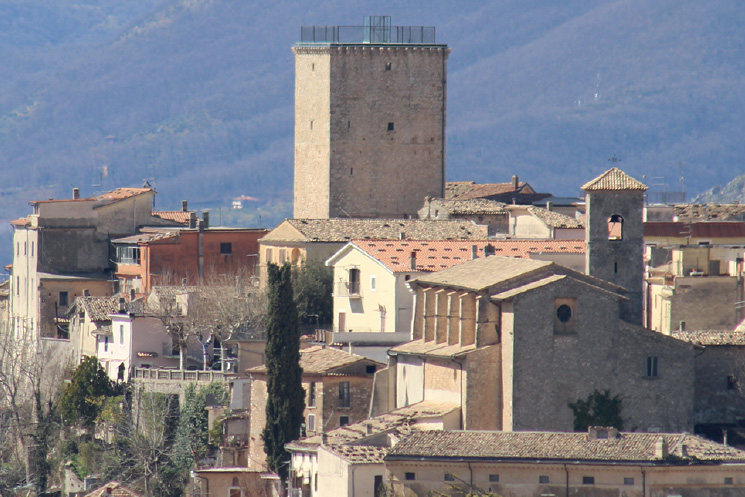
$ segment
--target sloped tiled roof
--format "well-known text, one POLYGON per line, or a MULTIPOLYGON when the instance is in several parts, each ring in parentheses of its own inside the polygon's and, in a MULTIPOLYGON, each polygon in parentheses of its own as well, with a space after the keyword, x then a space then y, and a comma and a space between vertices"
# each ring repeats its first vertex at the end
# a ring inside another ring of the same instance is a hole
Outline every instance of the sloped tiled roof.
POLYGON ((128 244, 143 243, 177 237, 179 233, 178 229, 170 229, 172 230, 153 231, 141 232, 141 233, 113 240, 112 243, 128 244))
POLYGON ((448 210, 452 214, 458 214, 462 215, 467 214, 475 215, 482 214, 501 214, 506 213, 505 207, 506 203, 480 198, 474 199, 431 199, 435 202, 448 210))
POLYGON ((592 439, 585 433, 450 431, 413 431, 389 451, 387 459, 423 458, 446 459, 452 458, 465 459, 550 460, 644 462, 660 461, 655 454, 655 446, 661 439, 667 443, 669 454, 686 459, 681 449, 684 444, 690 461, 745 461, 745 452, 685 433, 620 433, 618 437, 610 437, 606 439, 592 439))
POLYGON ((153 191, 149 188, 117 188, 117 189, 101 194, 96 197, 97 200, 120 200, 142 194, 148 192, 153 191))
POLYGON ((710 220, 725 221, 745 221, 745 204, 705 204, 701 205, 695 204, 675 204, 673 207, 673 215, 681 222, 712 221, 710 220))
POLYGON ((693 343, 697 345, 710 346, 745 346, 745 331, 718 331, 673 331, 672 336, 677 339, 693 343))
POLYGON ((326 447, 332 452, 339 456, 343 459, 352 464, 371 464, 382 463, 385 457, 389 451, 391 447, 384 446, 349 444, 340 445, 339 443, 326 447))
MULTIPOLYGON (((519 182, 517 188, 514 187, 512 182, 478 184, 472 181, 470 182, 462 182, 446 183, 445 198, 455 200, 463 200, 483 198, 491 196, 500 195, 513 192, 518 194, 531 195, 536 193, 530 187, 527 182, 519 182)), ((548 197, 548 194, 543 195, 548 197)))
POLYGON ((191 213, 187 211, 179 210, 177 211, 153 211, 152 214, 153 216, 172 221, 176 222, 181 224, 188 225, 190 218, 191 213))
MULTIPOLYGON (((382 433, 394 433, 398 434, 407 433, 413 428, 415 428, 418 421, 440 417, 459 409, 458 405, 451 403, 428 401, 423 401, 409 406, 396 409, 392 411, 357 423, 346 425, 328 432, 326 444, 336 446, 357 442, 360 446, 364 438, 382 433)), ((313 449, 322 444, 322 436, 320 434, 304 438, 287 444, 287 449, 313 449)))
MULTIPOLYGON (((403 235, 404 239, 421 240, 468 239, 477 239, 484 238, 486 231, 484 227, 480 227, 470 221, 436 221, 426 220, 334 218, 330 219, 291 219, 285 220, 310 241, 323 242, 345 242, 355 239, 400 239, 403 235)), ((276 240, 270 232, 263 240, 276 240)))
POLYGON ((646 191, 648 187, 616 167, 614 167, 592 180, 584 184, 581 188, 586 191, 615 190, 637 190, 646 191))
POLYGON ((84 497, 102 497, 106 496, 119 497, 139 497, 141 495, 115 481, 112 481, 91 492, 84 495, 84 497))
POLYGON ((29 224, 30 222, 30 217, 27 216, 10 221, 10 224, 14 226, 25 226, 29 224))
POLYGON ((583 228, 583 224, 575 218, 555 211, 550 211, 544 208, 538 207, 528 207, 528 211, 543 222, 548 226, 554 228, 583 228))
POLYGON ((416 271, 439 271, 472 260, 472 252, 474 245, 478 252, 478 257, 484 257, 484 247, 491 246, 495 254, 516 258, 529 259, 531 253, 562 253, 581 254, 585 253, 585 240, 472 240, 468 241, 454 240, 421 241, 411 240, 353 240, 354 244, 384 265, 393 272, 411 272, 411 252, 416 254, 416 271))
MULTIPOLYGON (((107 297, 87 296, 77 297, 71 309, 78 307, 82 307, 85 311, 91 321, 97 322, 110 320, 109 315, 110 314, 119 312, 119 301, 121 294, 107 297)), ((144 309, 144 304, 140 301, 126 301, 125 306, 126 312, 142 313, 144 309)))
POLYGON ((445 199, 454 199, 467 192, 471 190, 474 186, 476 184, 475 181, 460 181, 456 182, 446 182, 445 187, 445 199))
POLYGON ((495 255, 471 261, 466 264, 462 264, 434 273, 417 278, 415 281, 443 286, 452 286, 476 290, 480 290, 528 273, 552 266, 553 262, 505 257, 495 255))
MULTIPOLYGON (((361 361, 376 363, 376 361, 354 354, 349 353, 335 348, 322 346, 319 345, 306 348, 300 351, 300 365, 304 373, 311 374, 321 374, 361 361)), ((266 373, 266 365, 260 365, 249 369, 248 368, 247 373, 266 373)), ((381 366, 383 364, 377 363, 381 366)))

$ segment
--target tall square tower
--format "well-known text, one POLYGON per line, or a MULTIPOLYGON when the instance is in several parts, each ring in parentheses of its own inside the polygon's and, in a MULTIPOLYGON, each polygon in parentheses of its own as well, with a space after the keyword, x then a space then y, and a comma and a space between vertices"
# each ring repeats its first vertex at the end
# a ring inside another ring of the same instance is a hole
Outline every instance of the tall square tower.
POLYGON ((390 16, 367 17, 363 26, 306 26, 301 29, 301 41, 293 47, 296 62, 295 109, 294 218, 364 217, 402 217, 416 214, 426 196, 443 197, 445 176, 446 66, 449 50, 446 45, 435 43, 435 27, 390 26, 390 16))

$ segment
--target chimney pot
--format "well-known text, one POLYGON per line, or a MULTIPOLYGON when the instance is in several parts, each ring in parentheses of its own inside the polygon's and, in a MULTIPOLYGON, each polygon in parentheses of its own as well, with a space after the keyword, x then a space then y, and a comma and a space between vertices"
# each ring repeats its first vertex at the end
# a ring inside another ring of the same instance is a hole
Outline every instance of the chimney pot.
POLYGON ((681 332, 685 332, 686 330, 686 322, 683 320, 680 321, 679 329, 681 332))
POLYGON ((512 184, 513 190, 517 190, 519 185, 519 179, 517 175, 513 175, 512 178, 512 184))
POLYGON ((410 267, 411 271, 416 271, 417 261, 416 256, 416 252, 414 251, 412 251, 410 255, 410 267))
POLYGON ((188 201, 186 200, 182 200, 181 202, 181 206, 182 212, 187 212, 188 208, 188 201))
POLYGON ((668 446, 666 440, 662 436, 655 444, 655 458, 665 460, 668 456, 668 446))
POLYGON ((407 238, 406 237, 405 232, 400 232, 399 235, 399 239, 403 240, 407 238))
POLYGON ((125 298, 121 297, 119 299, 119 312, 121 313, 125 313, 125 311, 126 303, 125 298))
POLYGON ((553 209, 553 202, 551 201, 547 201, 546 205, 546 209, 549 211, 552 211, 553 209))
POLYGON ((197 227, 197 217, 196 212, 191 212, 189 216, 189 228, 192 229, 196 229, 197 227))
POLYGON ((471 248, 471 256, 472 260, 478 258, 478 249, 477 245, 472 245, 471 248))
POLYGON ((80 198, 80 192, 79 188, 73 188, 72 197, 72 198, 76 200, 80 198))
POLYGON ((203 211, 202 215, 203 221, 203 225, 204 229, 208 229, 209 227, 209 211, 203 211))

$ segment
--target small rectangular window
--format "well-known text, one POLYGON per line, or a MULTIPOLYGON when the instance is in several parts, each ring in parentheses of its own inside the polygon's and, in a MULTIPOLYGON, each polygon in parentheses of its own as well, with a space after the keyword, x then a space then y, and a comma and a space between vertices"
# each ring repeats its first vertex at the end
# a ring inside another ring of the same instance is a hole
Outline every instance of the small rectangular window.
POLYGON ((389 122, 387 125, 387 131, 394 131, 394 124, 393 122, 389 122))
POLYGON ((24 242, 24 255, 27 255, 27 242, 24 242))
POLYGON ((374 374, 376 371, 376 366, 374 365, 366 365, 366 374, 374 374))
POLYGON ((231 255, 232 253, 232 243, 227 242, 229 243, 220 243, 220 254, 223 255, 231 255))
POLYGON ((34 254, 34 247, 35 243, 33 240, 31 243, 31 255, 33 258, 34 254))
POLYGON ((385 65, 385 69, 386 71, 390 71, 392 67, 392 63, 391 62, 387 62, 385 65))
POLYGON ((595 482, 594 477, 590 476, 583 476, 582 479, 582 484, 585 485, 594 485, 595 482))
POLYGON ((340 416, 339 421, 339 426, 341 427, 345 426, 349 424, 349 416, 343 415, 345 416, 340 416))
POLYGON ((406 472, 405 475, 405 480, 410 481, 416 480, 416 474, 413 472, 406 472))
POLYGON ((266 249, 266 253, 265 251, 266 257, 266 263, 270 263, 274 261, 272 259, 273 257, 273 253, 272 249, 266 249))
POLYGON ((646 372, 646 376, 652 378, 658 377, 658 357, 654 356, 647 357, 646 372))
POLYGON ((549 476, 545 475, 540 475, 539 478, 539 483, 542 484, 550 484, 550 480, 549 476))
POLYGON ((108 336, 105 336, 104 339, 104 352, 107 352, 108 350, 109 339, 108 336))
POLYGON ((446 472, 444 475, 444 481, 448 481, 450 482, 455 481, 455 478, 453 474, 451 473, 446 472))
POLYGON ((124 325, 120 325, 119 328, 119 333, 120 341, 119 339, 120 344, 124 344, 124 325))
POLYGON ((310 130, 313 130, 313 122, 311 119, 310 124, 310 130))
POLYGON ((500 481, 499 479, 499 475, 497 474, 489 474, 489 482, 494 483, 496 483, 500 481))
POLYGON ((349 382, 339 382, 339 407, 350 407, 351 403, 350 392, 350 386, 349 382))
POLYGON ((18 275, 16 278, 16 295, 19 296, 20 294, 20 278, 18 275))
POLYGON ((737 390, 738 388, 738 383, 737 378, 733 375, 729 375, 727 378, 727 389, 730 390, 737 390))
POLYGON ((733 478, 731 477, 725 477, 724 480, 724 484, 727 485, 733 485, 733 478))
POLYGON ((316 403, 316 382, 310 382, 309 388, 308 399, 308 407, 315 407, 316 403))
POLYGON ((360 270, 356 268, 351 268, 353 269, 349 269, 349 282, 348 287, 349 291, 349 295, 360 295, 360 270))
POLYGON ((624 480, 624 485, 629 486, 633 486, 635 483, 635 481, 633 477, 625 477, 624 480))
POLYGON ((63 307, 67 307, 69 299, 68 292, 64 291, 65 292, 59 292, 59 296, 58 303, 59 301, 59 306, 63 307))
POLYGON ((371 291, 376 291, 376 288, 377 284, 376 275, 371 275, 370 280, 370 287, 371 291))
POLYGON ((307 426, 307 430, 310 432, 315 432, 315 416, 314 414, 310 414, 308 415, 307 426))

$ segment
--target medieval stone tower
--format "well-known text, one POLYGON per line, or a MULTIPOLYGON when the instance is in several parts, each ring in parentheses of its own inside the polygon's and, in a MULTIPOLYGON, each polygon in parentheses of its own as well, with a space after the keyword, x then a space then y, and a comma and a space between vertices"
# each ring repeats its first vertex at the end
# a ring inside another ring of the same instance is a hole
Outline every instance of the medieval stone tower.
POLYGON ((631 177, 619 169, 614 167, 581 187, 586 193, 586 215, 587 273, 625 288, 630 301, 622 311, 622 319, 641 326, 643 314, 643 280, 644 274, 643 249, 643 213, 645 185, 631 177))
POLYGON ((294 218, 365 217, 399 217, 416 214, 426 196, 442 197, 444 192, 445 168, 446 66, 449 50, 446 45, 435 44, 435 27, 391 27, 389 16, 365 18, 364 26, 306 26, 301 29, 301 41, 293 47, 296 62, 295 109, 294 218))

